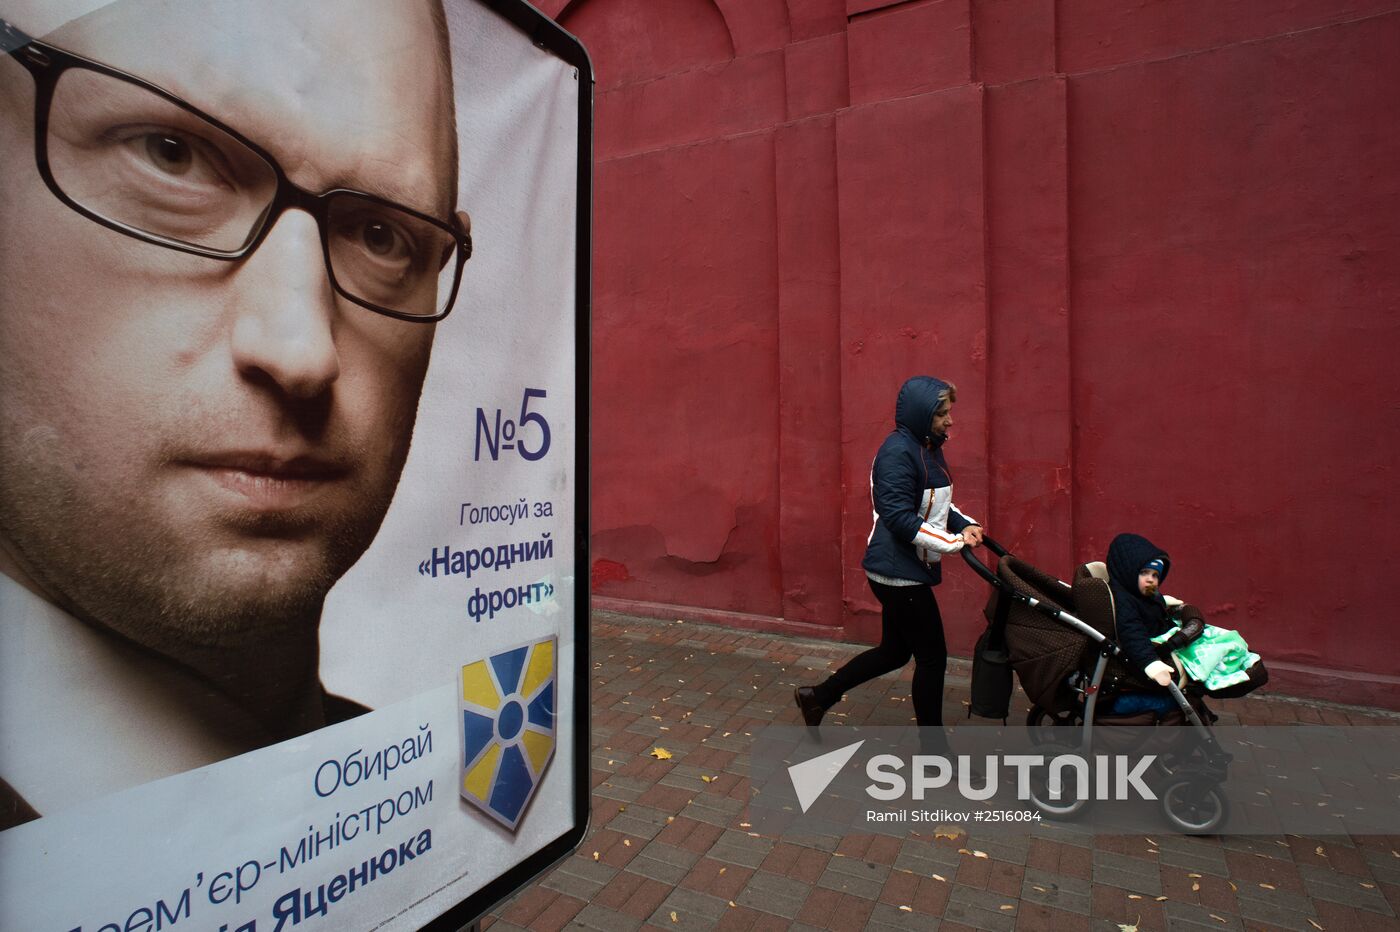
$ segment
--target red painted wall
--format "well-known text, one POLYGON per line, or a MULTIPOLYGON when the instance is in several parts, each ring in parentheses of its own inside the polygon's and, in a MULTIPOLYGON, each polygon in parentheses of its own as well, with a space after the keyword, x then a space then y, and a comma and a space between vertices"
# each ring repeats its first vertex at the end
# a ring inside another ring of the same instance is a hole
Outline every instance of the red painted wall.
MULTIPOLYGON (((957 382, 960 396, 950 454, 959 505, 1020 554, 1059 574, 1101 554, 1116 531, 1136 530, 1173 552, 1171 591, 1205 607, 1217 623, 1242 629, 1287 691, 1400 707, 1400 632, 1389 597, 1400 513, 1392 487, 1400 460, 1400 368, 1390 361, 1400 331, 1400 2, 1221 0, 555 0, 542 4, 591 49, 597 76, 593 457, 594 598, 605 607, 858 640, 875 639, 879 614, 858 566, 869 528, 868 469, 905 376, 927 372, 957 382)), ((951 565, 940 594, 954 652, 968 653, 987 592, 963 566, 951 565)))

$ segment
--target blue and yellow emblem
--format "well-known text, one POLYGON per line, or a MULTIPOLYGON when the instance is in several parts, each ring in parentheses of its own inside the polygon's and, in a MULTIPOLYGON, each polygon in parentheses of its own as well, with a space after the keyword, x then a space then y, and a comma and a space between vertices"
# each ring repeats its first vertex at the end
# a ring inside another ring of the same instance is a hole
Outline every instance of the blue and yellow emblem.
POLYGON ((461 699, 464 745, 461 797, 510 830, 515 831, 552 758, 556 742, 555 713, 557 689, 556 638, 550 637, 463 666, 461 699))

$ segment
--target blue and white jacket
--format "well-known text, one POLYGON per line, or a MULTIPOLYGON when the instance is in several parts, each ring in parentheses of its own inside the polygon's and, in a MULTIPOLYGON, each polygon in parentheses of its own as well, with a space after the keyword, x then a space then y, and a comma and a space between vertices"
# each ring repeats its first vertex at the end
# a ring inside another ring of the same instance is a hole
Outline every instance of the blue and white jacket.
POLYGON ((964 542, 957 535, 965 528, 979 523, 953 506, 951 477, 941 448, 944 438, 931 436, 932 420, 939 394, 949 386, 935 377, 915 376, 904 383, 898 395, 895 414, 896 429, 885 438, 873 462, 870 481, 874 520, 862 566, 877 581, 902 581, 936 586, 941 580, 941 555, 959 552, 964 542))

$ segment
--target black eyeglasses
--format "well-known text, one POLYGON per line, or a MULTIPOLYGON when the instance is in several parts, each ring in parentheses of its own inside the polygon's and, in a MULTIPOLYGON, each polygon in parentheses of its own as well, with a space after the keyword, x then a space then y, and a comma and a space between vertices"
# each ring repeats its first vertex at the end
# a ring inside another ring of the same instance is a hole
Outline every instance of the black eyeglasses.
POLYGON ((472 246, 471 236, 454 217, 449 223, 369 193, 341 188, 315 194, 293 184, 270 154, 235 130, 159 87, 134 76, 37 41, 0 18, 0 49, 23 65, 35 80, 35 148, 39 173, 53 194, 75 211, 108 228, 146 242, 213 259, 240 260, 252 255, 286 209, 301 209, 317 219, 328 276, 335 291, 358 305, 394 318, 425 322, 441 320, 452 308, 472 246))

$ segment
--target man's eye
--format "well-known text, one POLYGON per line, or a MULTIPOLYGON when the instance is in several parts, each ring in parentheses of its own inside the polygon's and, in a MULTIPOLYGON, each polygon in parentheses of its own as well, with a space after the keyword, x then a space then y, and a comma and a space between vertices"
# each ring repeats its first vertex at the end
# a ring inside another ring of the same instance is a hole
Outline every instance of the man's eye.
POLYGON ((407 253, 407 248, 402 238, 393 227, 383 221, 365 221, 362 230, 362 239, 366 250, 377 256, 384 257, 390 257, 407 253))
POLYGON ((144 138, 144 148, 149 159, 159 169, 173 175, 186 175, 194 165, 195 155, 193 148, 185 139, 166 133, 149 133, 144 138))

